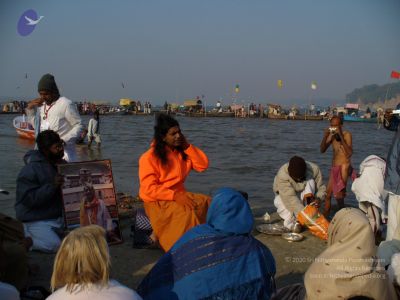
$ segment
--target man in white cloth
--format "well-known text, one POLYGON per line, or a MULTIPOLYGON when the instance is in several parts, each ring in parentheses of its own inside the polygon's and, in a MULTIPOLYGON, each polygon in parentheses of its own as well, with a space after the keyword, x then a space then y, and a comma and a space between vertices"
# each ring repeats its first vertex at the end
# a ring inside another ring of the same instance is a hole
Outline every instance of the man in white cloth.
POLYGON ((294 232, 301 232, 301 226, 297 221, 297 214, 308 204, 315 201, 319 204, 320 200, 324 198, 326 193, 326 186, 323 184, 321 171, 317 165, 311 162, 306 162, 302 157, 295 156, 290 159, 289 163, 284 164, 279 170, 274 180, 273 186, 273 190, 275 194, 274 204, 280 217, 284 220, 284 226, 288 229, 294 232))
POLYGON ((64 152, 65 154, 64 159, 70 162, 76 161, 75 142, 80 135, 82 128, 81 119, 75 104, 70 100, 65 97, 61 97, 53 75, 49 74, 43 75, 38 84, 38 90, 40 97, 29 102, 27 106, 26 113, 35 129, 35 136, 37 136, 39 132, 46 130, 52 130, 58 133, 61 138, 65 143, 64 152))
POLYGON ((360 165, 360 176, 355 179, 351 188, 356 197, 359 202, 359 208, 367 215, 374 234, 376 234, 380 231, 382 219, 386 219, 386 207, 385 200, 387 196, 387 193, 384 189, 384 180, 386 165, 385 160, 375 155, 371 155, 366 158, 363 161, 360 165))
POLYGON ((99 112, 97 111, 95 111, 93 116, 94 117, 90 119, 88 126, 88 147, 90 147, 94 139, 96 143, 98 148, 100 148, 101 144, 100 127, 99 112))

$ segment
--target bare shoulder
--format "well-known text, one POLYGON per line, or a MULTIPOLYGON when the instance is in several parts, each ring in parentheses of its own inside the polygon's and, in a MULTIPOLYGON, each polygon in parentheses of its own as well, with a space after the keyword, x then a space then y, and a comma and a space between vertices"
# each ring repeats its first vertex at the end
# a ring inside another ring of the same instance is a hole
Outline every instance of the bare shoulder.
POLYGON ((352 134, 350 132, 346 131, 344 132, 343 133, 343 137, 347 145, 352 146, 352 134))
POLYGON ((343 134, 344 138, 352 138, 352 134, 348 131, 343 131, 343 134))

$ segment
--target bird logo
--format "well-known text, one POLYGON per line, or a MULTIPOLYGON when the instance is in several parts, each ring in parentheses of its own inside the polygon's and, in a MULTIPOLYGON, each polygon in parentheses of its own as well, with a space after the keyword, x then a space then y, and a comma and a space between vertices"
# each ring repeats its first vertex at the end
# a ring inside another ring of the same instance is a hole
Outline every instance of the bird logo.
POLYGON ((20 17, 17 25, 17 29, 18 33, 22 36, 27 36, 32 33, 36 26, 44 17, 45 16, 40 16, 38 17, 37 13, 33 9, 29 9, 24 12, 20 17))
POLYGON ((40 16, 39 19, 35 20, 33 20, 29 18, 26 16, 24 16, 25 18, 28 22, 26 25, 32 26, 37 25, 44 16, 40 16))

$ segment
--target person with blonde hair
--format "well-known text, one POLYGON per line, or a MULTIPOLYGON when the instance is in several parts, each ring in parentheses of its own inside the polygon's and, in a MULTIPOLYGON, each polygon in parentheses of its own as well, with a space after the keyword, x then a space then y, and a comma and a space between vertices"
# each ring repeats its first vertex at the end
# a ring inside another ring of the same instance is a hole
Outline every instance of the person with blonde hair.
POLYGON ((51 286, 53 294, 46 299, 50 300, 71 299, 77 300, 81 299, 112 300, 122 300, 129 299, 138 300, 142 299, 136 292, 122 285, 116 281, 109 279, 110 269, 110 257, 107 243, 105 237, 105 230, 101 227, 97 225, 91 225, 78 228, 69 233, 63 241, 58 251, 55 259, 51 281, 51 286))

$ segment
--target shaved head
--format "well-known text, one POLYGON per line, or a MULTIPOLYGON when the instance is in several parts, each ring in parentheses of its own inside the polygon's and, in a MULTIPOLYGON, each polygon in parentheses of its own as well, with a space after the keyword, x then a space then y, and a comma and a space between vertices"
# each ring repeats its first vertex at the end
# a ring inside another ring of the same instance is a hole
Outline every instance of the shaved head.
POLYGON ((332 126, 339 126, 343 124, 342 119, 343 118, 339 118, 341 117, 334 115, 336 116, 333 116, 330 120, 331 127, 332 126))

